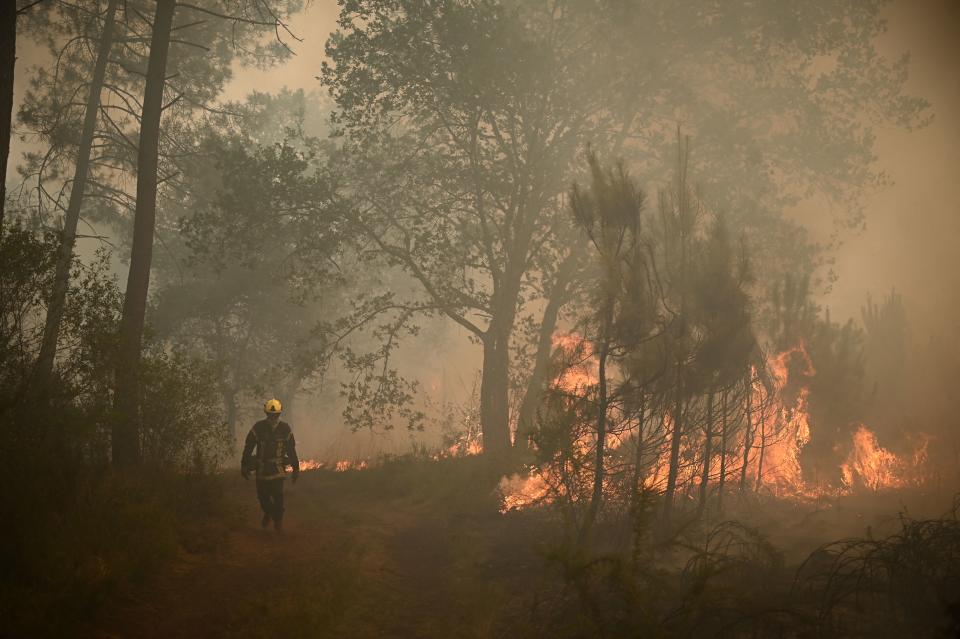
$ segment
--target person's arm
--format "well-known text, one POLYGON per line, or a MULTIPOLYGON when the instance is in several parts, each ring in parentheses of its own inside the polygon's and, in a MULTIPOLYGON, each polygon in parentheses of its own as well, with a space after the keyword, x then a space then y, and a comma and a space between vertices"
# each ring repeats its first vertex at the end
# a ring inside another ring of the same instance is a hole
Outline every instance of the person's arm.
POLYGON ((241 474, 245 479, 249 479, 249 473, 252 466, 253 458, 253 452, 257 445, 257 439, 253 428, 251 428, 246 437, 245 443, 241 460, 241 474))
POLYGON ((296 444, 294 436, 291 430, 288 439, 286 449, 287 457, 287 461, 292 467, 292 480, 296 480, 298 478, 300 471, 298 455, 296 449, 296 444))

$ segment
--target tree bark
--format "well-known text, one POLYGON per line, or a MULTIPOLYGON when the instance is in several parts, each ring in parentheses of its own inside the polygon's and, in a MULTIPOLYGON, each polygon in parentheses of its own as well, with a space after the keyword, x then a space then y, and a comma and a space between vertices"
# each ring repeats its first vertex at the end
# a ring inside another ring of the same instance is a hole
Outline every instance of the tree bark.
POLYGON ((509 404, 509 371, 510 359, 509 346, 514 324, 523 271, 508 265, 501 280, 496 284, 491 303, 491 321, 482 338, 484 354, 480 393, 480 415, 484 455, 504 459, 511 448, 509 404))
POLYGON ((632 541, 632 562, 635 567, 640 565, 641 555, 645 546, 644 539, 646 528, 642 517, 644 482, 643 466, 644 448, 645 397, 641 390, 638 400, 638 418, 637 439, 634 460, 634 470, 629 511, 632 541))
POLYGON ((675 397, 673 411, 673 426, 671 436, 671 445, 667 484, 664 495, 663 524, 664 531, 669 531, 672 515, 674 497, 679 469, 679 456, 682 433, 682 416, 683 408, 682 389, 678 386, 675 390, 675 397))
POLYGON ((103 30, 101 34, 96 62, 90 83, 74 175, 59 248, 52 292, 48 305, 43 337, 35 371, 36 393, 42 397, 47 396, 55 359, 59 334, 69 282, 77 229, 88 172, 90 155, 106 68, 113 39, 114 18, 118 0, 110 0, 105 14, 103 30))
POLYGON ((744 492, 746 488, 746 482, 749 459, 749 452, 752 445, 753 432, 752 431, 752 375, 747 378, 746 399, 746 422, 744 438, 744 447, 739 486, 740 493, 744 492))
POLYGON ((700 487, 699 504, 699 512, 701 516, 705 509, 708 495, 708 485, 711 465, 713 434, 712 428, 714 408, 714 393, 712 389, 708 395, 707 411, 705 433, 704 456, 700 487))
POLYGON ((570 275, 573 269, 571 256, 560 268, 543 315, 538 334, 538 342, 534 365, 517 418, 517 428, 514 445, 521 450, 526 450, 529 445, 529 438, 534 432, 536 413, 542 399, 544 389, 549 381, 547 377, 553 348, 553 335, 556 329, 560 311, 569 298, 570 275))
POLYGON ((727 394, 728 390, 725 387, 721 395, 721 434, 720 457, 720 472, 718 484, 718 513, 723 513, 723 502, 725 486, 726 472, 727 429, 728 425, 727 404, 727 394))
POLYGON ((154 17, 143 105, 138 153, 137 192, 132 249, 120 328, 117 363, 115 408, 116 416, 113 426, 113 464, 119 468, 139 464, 139 448, 140 361, 155 227, 160 124, 163 108, 163 97, 172 23, 176 5, 174 0, 158 0, 154 17))
POLYGON ((764 457, 766 433, 765 432, 765 419, 763 406, 761 402, 760 409, 760 418, 759 422, 760 434, 760 446, 758 462, 758 466, 755 489, 755 492, 759 493, 762 483, 762 477, 764 457))
POLYGON ((639 398, 638 415, 637 447, 635 453, 634 465, 635 463, 631 500, 631 505, 635 507, 635 503, 638 499, 643 486, 643 481, 644 477, 642 471, 643 466, 644 438, 645 409, 646 397, 641 393, 639 398))
POLYGON ((483 342, 483 363, 480 393, 480 416, 484 453, 496 457, 504 456, 510 447, 508 392, 509 388, 509 354, 508 350, 509 336, 495 321, 484 335, 483 342))
POLYGON ((583 544, 588 538, 602 503, 603 495, 605 444, 608 405, 606 371, 606 366, 609 353, 609 327, 611 323, 612 309, 607 312, 604 322, 603 333, 598 354, 598 390, 597 437, 595 451, 593 490, 587 515, 581 530, 580 540, 583 544))
POLYGON ((231 445, 231 451, 237 448, 237 426, 239 411, 236 399, 236 390, 231 387, 221 387, 221 394, 226 414, 226 434, 229 438, 231 445))
POLYGON ((12 114, 16 52, 16 21, 17 9, 15 0, 0 0, 0 234, 3 230, 5 218, 6 177, 12 129, 12 114))
POLYGON ((294 415, 296 398, 301 388, 303 380, 298 375, 294 375, 282 390, 282 399, 281 397, 284 418, 286 422, 291 422, 294 415))
MULTIPOLYGON (((679 125, 677 130, 678 158, 676 191, 678 200, 679 244, 680 248, 679 265, 679 292, 680 300, 679 327, 677 335, 678 347, 682 346, 683 341, 687 336, 687 308, 688 294, 687 287, 688 265, 688 244, 693 226, 693 212, 689 204, 689 195, 687 187, 687 165, 689 157, 689 138, 681 137, 679 125)), ((682 424, 684 397, 684 358, 678 353, 676 364, 677 378, 670 460, 664 505, 662 526, 665 533, 670 531, 674 497, 679 469, 679 455, 682 432, 682 424)))

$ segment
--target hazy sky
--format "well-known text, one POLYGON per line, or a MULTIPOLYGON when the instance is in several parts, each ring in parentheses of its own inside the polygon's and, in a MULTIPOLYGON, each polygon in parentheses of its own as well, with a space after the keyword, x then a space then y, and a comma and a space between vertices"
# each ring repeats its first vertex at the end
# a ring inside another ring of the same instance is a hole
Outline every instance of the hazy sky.
MULTIPOLYGON (((930 100, 935 117, 930 127, 909 133, 892 127, 877 130, 879 163, 894 183, 871 197, 867 204, 865 230, 847 233, 836 256, 839 281, 823 299, 837 318, 856 317, 868 291, 878 298, 895 286, 913 309, 918 330, 945 329, 944 322, 955 322, 960 305, 960 109, 960 0, 898 0, 885 10, 890 27, 878 44, 882 53, 892 59, 908 51, 912 62, 908 91, 930 100)), ((299 54, 278 71, 238 73, 229 90, 236 98, 253 89, 266 90, 285 86, 315 88, 325 40, 335 26, 337 7, 334 0, 315 0, 307 12, 297 17, 292 27, 305 41, 294 46, 299 54)), ((823 229, 824 236, 830 234, 832 214, 811 201, 798 212, 811 221, 811 226, 823 229)))
POLYGON ((929 320, 928 329, 956 328, 960 306, 960 64, 960 0, 900 0, 888 9, 889 29, 879 44, 883 53, 892 56, 907 50, 911 55, 911 76, 907 86, 912 93, 925 97, 931 103, 935 121, 924 130, 907 132, 893 128, 878 130, 877 156, 881 167, 888 172, 895 184, 876 194, 868 204, 866 230, 849 238, 837 255, 837 270, 841 278, 827 302, 842 315, 857 314, 866 289, 878 294, 894 286, 903 293, 912 309, 918 330, 925 330, 921 323, 929 320))
MULTIPOLYGON (((865 228, 858 233, 847 233, 835 256, 839 281, 824 299, 838 319, 857 315, 868 291, 879 297, 895 286, 905 297, 921 333, 955 326, 960 308, 960 102, 960 0, 898 0, 886 10, 890 30, 878 42, 882 53, 892 58, 909 51, 912 60, 908 90, 931 101, 934 118, 932 126, 910 133, 890 127, 878 130, 877 152, 881 168, 888 173, 894 184, 873 195, 867 203, 865 228)), ((274 91, 283 87, 316 89, 325 40, 335 25, 338 8, 335 0, 313 0, 307 11, 297 16, 291 26, 305 41, 293 44, 297 55, 281 67, 265 72, 238 68, 227 96, 240 99, 251 90, 274 91)), ((814 229, 829 233, 831 214, 812 201, 797 211, 814 229)), ((24 86, 26 66, 36 59, 34 51, 21 47, 17 68, 17 92, 24 86)), ((11 177, 18 158, 11 157, 11 177)))

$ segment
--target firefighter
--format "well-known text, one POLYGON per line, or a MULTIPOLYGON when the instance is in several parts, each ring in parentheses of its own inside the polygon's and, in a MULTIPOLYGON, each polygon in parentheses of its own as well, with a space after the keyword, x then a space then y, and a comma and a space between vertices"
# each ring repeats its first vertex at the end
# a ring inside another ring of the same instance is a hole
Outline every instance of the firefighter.
POLYGON ((294 437, 289 424, 279 419, 283 409, 278 399, 271 399, 264 404, 265 419, 255 423, 246 437, 241 463, 241 473, 244 479, 249 479, 251 470, 256 473, 256 484, 258 500, 263 511, 261 525, 265 530, 272 520, 275 529, 281 531, 284 510, 283 495, 283 485, 288 465, 292 467, 291 481, 296 482, 300 472, 294 437))

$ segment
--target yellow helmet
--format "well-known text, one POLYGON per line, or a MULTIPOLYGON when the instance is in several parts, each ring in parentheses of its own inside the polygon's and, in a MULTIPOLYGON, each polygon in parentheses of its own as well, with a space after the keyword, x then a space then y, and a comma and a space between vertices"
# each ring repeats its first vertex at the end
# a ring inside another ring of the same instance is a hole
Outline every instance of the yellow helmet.
POLYGON ((265 403, 264 408, 265 413, 270 414, 280 414, 282 411, 282 407, 280 401, 276 399, 270 399, 265 403))

